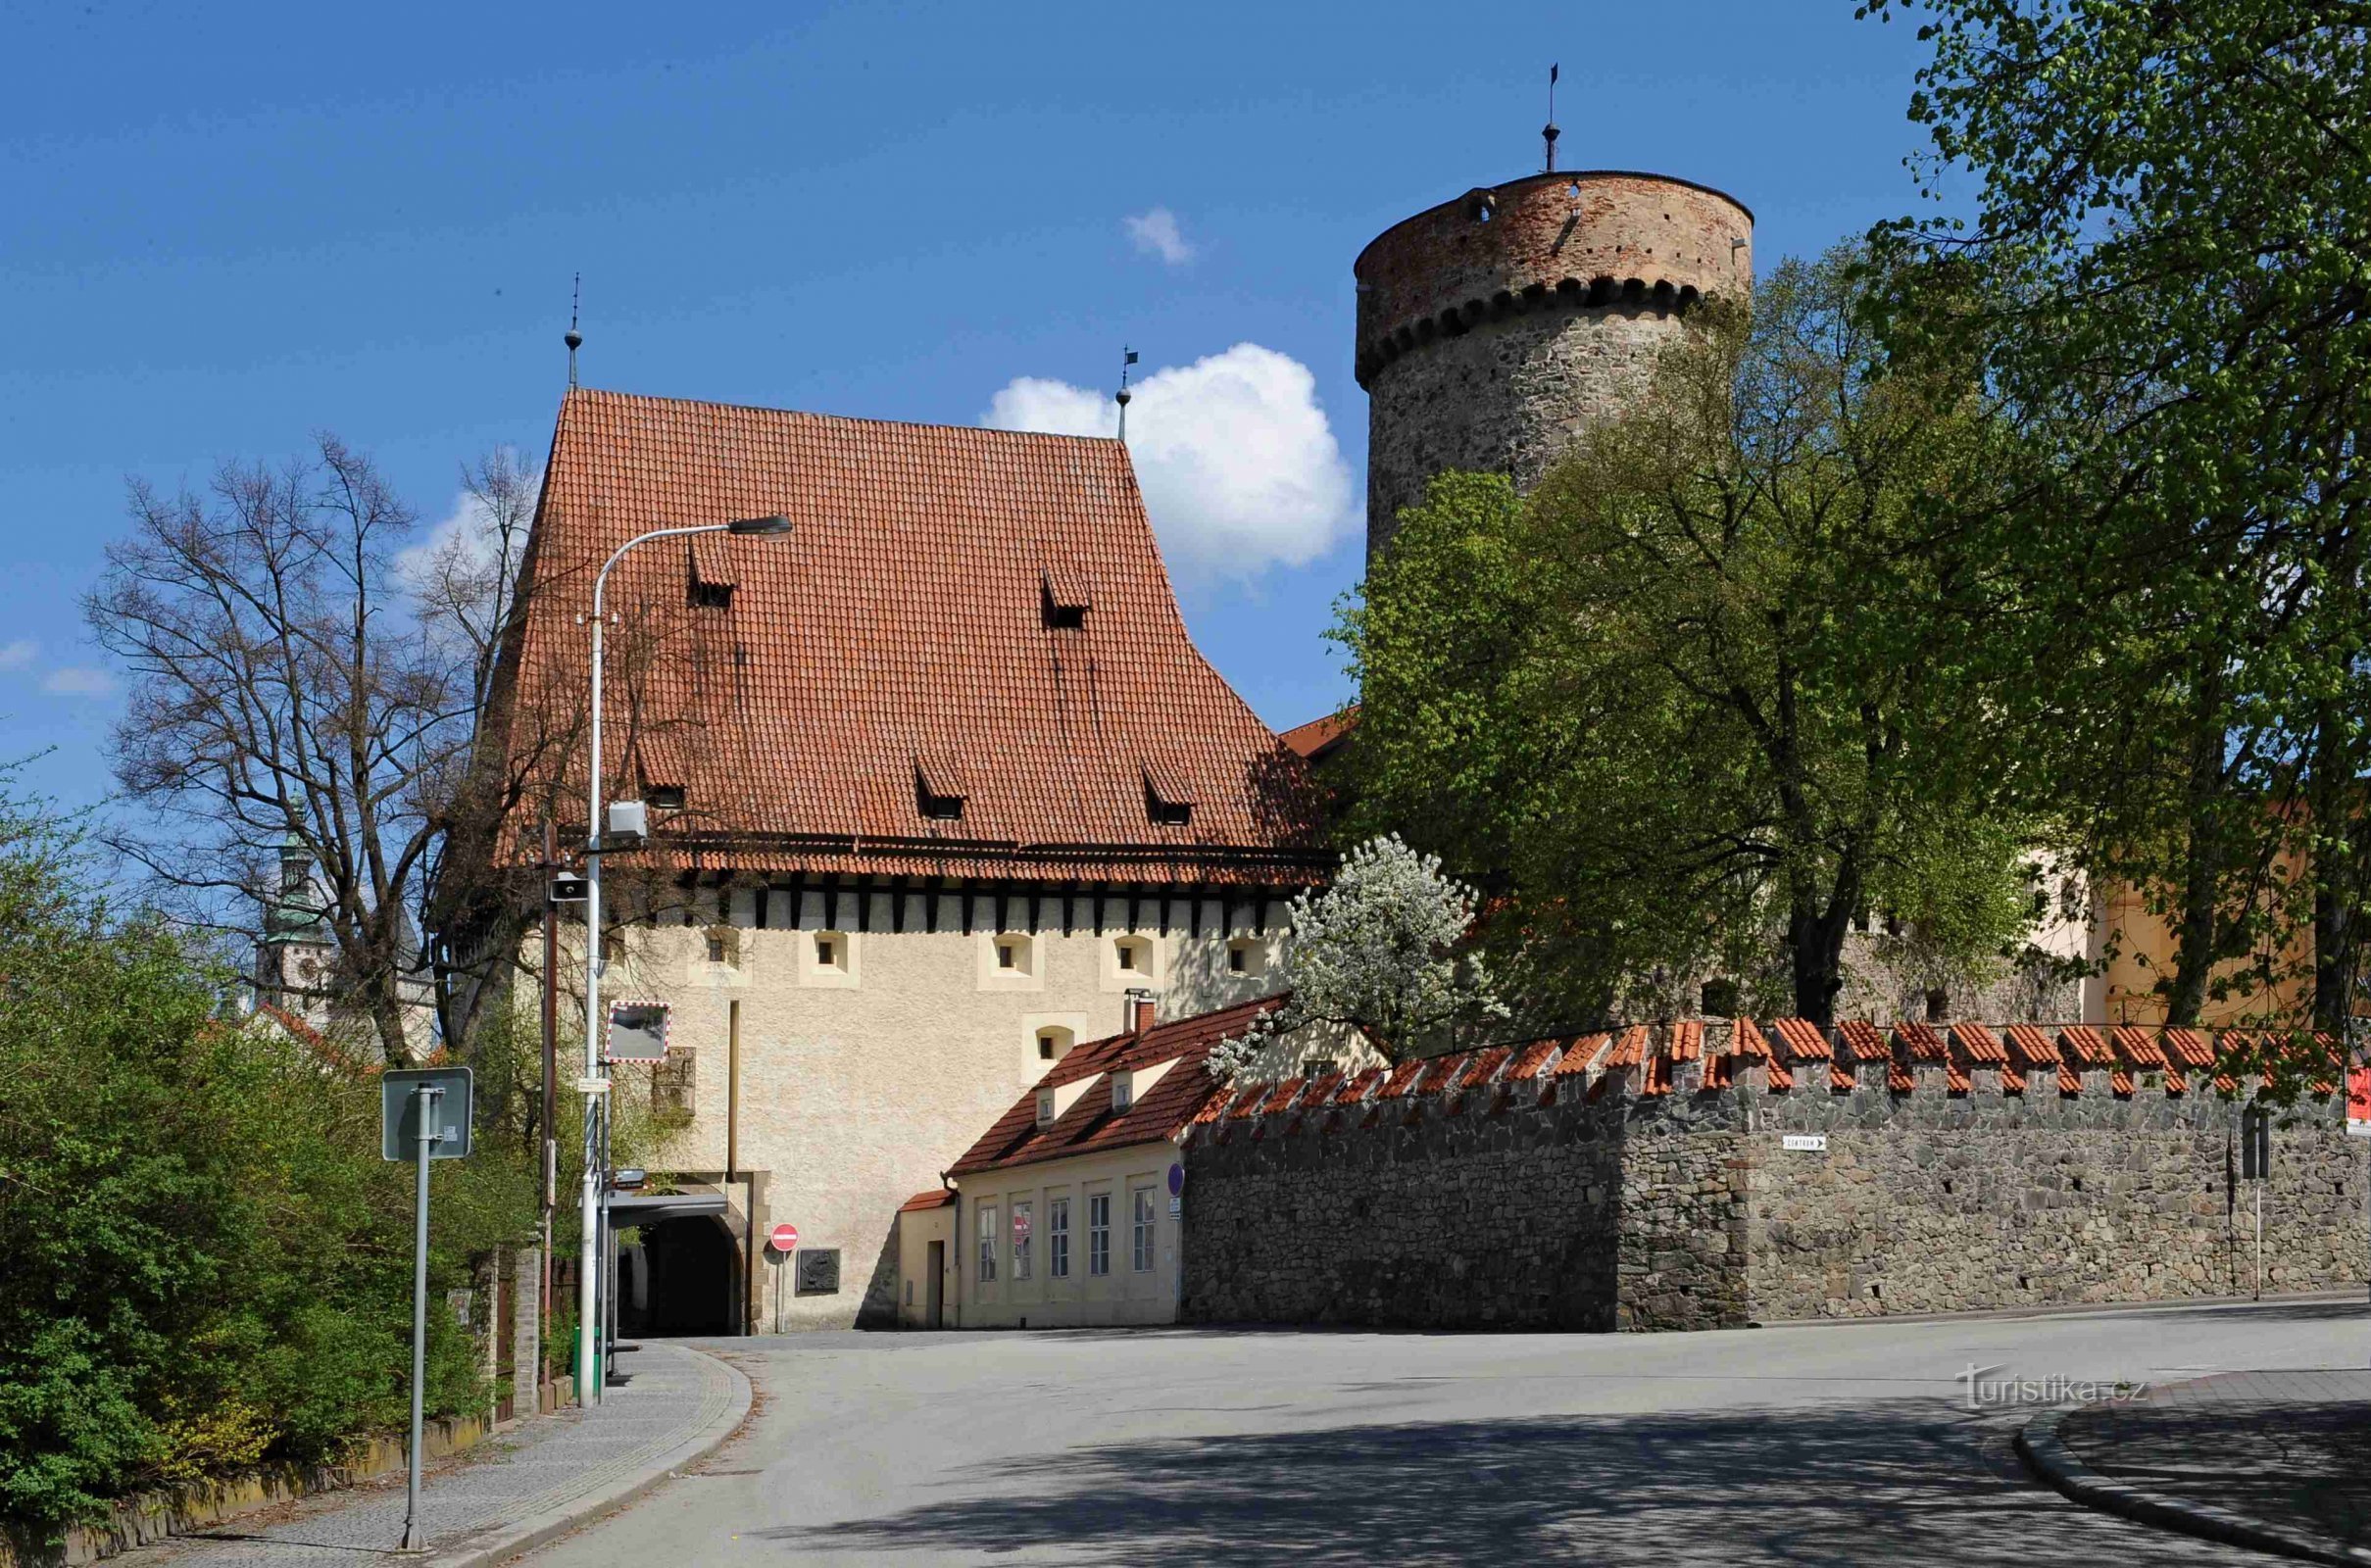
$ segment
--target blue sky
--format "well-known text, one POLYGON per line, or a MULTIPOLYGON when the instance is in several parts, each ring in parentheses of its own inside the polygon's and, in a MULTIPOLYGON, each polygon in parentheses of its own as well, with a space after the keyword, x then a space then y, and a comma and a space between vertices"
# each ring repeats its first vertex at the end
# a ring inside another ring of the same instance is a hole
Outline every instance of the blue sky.
POLYGON ((1763 269, 1914 207, 1905 105, 1920 50, 1908 25, 1852 21, 1851 0, 1651 7, 1550 6, 1514 14, 1386 3, 1118 8, 1017 5, 177 6, 64 0, 0 17, 0 493, 11 617, 0 633, 0 757, 52 748, 30 776, 70 806, 98 802, 110 787, 102 751, 119 700, 77 609, 122 522, 124 476, 199 485, 222 459, 287 456, 321 427, 376 454, 430 524, 454 510, 459 463, 500 442, 541 455, 563 384, 570 273, 584 272, 584 381, 622 390, 940 422, 1079 416, 1077 389, 1108 390, 1124 340, 1161 381, 1172 431, 1210 395, 1277 398, 1281 482, 1231 517, 1228 492, 1153 497, 1197 641, 1266 720, 1281 727, 1332 709, 1347 690, 1323 628, 1359 572, 1366 402, 1352 376, 1352 258, 1382 227, 1438 200, 1537 169, 1545 67, 1559 60, 1563 166, 1662 171, 1724 188, 1754 209, 1763 269))

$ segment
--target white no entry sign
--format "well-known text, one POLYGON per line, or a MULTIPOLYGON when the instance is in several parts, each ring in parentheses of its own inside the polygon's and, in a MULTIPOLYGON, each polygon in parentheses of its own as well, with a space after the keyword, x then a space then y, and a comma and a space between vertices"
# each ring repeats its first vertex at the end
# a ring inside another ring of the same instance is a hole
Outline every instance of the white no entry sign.
POLYGON ((795 1249, 798 1243, 799 1233, 795 1225, 784 1222, 773 1227, 769 1233, 768 1244, 774 1250, 787 1253, 795 1249))

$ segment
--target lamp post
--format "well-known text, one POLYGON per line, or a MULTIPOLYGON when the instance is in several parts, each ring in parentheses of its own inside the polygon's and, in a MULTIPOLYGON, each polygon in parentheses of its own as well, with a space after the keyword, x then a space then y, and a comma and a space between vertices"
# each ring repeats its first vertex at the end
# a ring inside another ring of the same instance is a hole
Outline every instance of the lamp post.
POLYGON ((602 701, 606 580, 612 568, 633 548, 659 539, 715 533, 774 537, 790 534, 791 519, 777 514, 721 523, 656 529, 628 540, 610 557, 597 576, 593 599, 591 632, 589 813, 586 858, 586 939, 584 992, 585 1104, 583 1122, 580 1218, 577 1392, 579 1405, 592 1403, 598 1364, 595 1344, 599 1313, 596 1280, 602 1190, 605 1186, 596 1102, 604 1089, 600 1002, 602 907, 600 871, 603 843, 602 701))

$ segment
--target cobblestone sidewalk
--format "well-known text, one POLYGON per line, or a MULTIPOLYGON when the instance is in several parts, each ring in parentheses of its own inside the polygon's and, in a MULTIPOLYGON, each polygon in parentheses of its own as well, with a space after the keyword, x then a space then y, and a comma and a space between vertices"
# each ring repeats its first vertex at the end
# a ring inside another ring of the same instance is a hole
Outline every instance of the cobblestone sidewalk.
MULTIPOLYGON (((628 1378, 612 1388, 603 1403, 589 1412, 567 1412, 529 1422, 426 1473, 421 1494, 430 1563, 448 1568, 520 1551, 632 1498, 725 1440, 749 1406, 748 1381, 720 1361, 677 1347, 650 1344, 619 1360, 628 1378)), ((287 1507, 181 1537, 120 1559, 138 1568, 354 1568, 382 1556, 416 1562, 397 1553, 407 1500, 401 1472, 364 1487, 318 1495, 287 1507)))
POLYGON ((2024 1447, 2046 1476, 2081 1500, 2178 1529, 2325 1561, 2371 1563, 2371 1469, 2363 1462, 2371 1445, 2371 1369, 2234 1372, 2152 1388, 2144 1396, 2054 1413, 2028 1426, 2024 1447))

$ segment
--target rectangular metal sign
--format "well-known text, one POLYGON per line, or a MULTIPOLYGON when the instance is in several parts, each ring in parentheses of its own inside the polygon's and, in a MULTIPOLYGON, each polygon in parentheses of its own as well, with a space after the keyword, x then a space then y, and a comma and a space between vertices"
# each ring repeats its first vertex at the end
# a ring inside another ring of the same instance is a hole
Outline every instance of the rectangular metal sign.
POLYGON ((1782 1149, 1791 1152, 1826 1152, 1828 1138, 1824 1135, 1789 1134, 1782 1137, 1782 1149))
POLYGON ((464 1158, 469 1153, 473 1100, 471 1072, 467 1066, 437 1068, 389 1070, 382 1075, 382 1154, 386 1160, 412 1162, 418 1155, 420 1088, 423 1083, 442 1092, 431 1099, 434 1139, 428 1150, 430 1159, 464 1158))
POLYGON ((2359 1137, 2371 1137, 2371 1066, 2350 1066, 2346 1073, 2347 1106, 2347 1133, 2359 1137))

